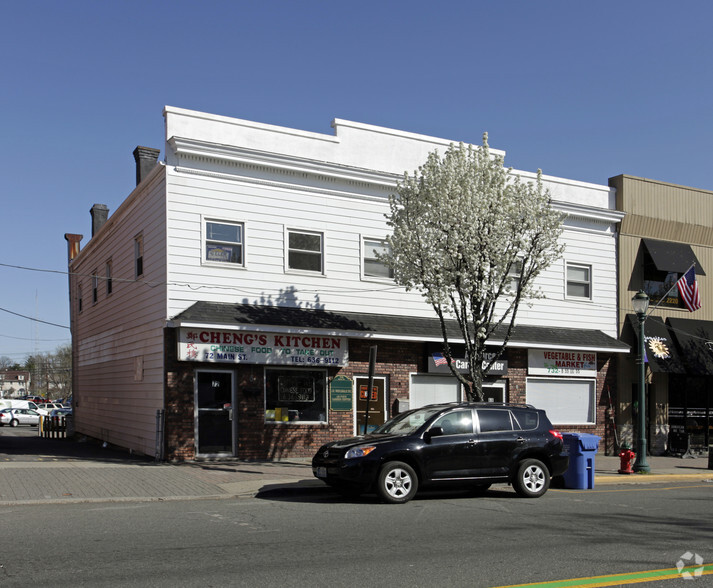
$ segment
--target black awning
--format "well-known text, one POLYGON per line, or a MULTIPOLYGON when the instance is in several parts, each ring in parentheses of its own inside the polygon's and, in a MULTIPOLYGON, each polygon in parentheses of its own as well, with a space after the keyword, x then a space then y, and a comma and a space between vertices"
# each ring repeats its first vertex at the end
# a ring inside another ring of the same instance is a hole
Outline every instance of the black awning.
POLYGON ((674 318, 667 318, 669 327, 679 346, 680 353, 683 361, 688 367, 688 373, 692 375, 713 375, 713 322, 698 320, 674 318))
MULTIPOLYGON (((200 324, 221 325, 227 328, 251 326, 268 327, 272 326, 298 328, 303 329, 307 332, 324 331, 344 333, 344 336, 419 341, 442 341, 442 332, 439 318, 416 317, 346 312, 332 312, 318 309, 209 302, 199 301, 172 319, 173 326, 182 326, 200 324)), ((629 353, 629 346, 599 330, 519 325, 515 328, 508 345, 512 347, 542 347, 553 346, 614 353, 629 353)), ((462 340, 457 324, 450 320, 447 324, 449 337, 454 344, 462 340)), ((493 346, 498 344, 497 339, 504 337, 504 328, 493 335, 493 346)))
MULTIPOLYGON (((686 368, 679 355, 677 347, 673 338, 662 318, 650 315, 646 320, 644 326, 645 350, 646 360, 652 371, 657 372, 685 374, 686 368)), ((638 341, 639 331, 638 318, 633 314, 628 314, 627 318, 634 330, 638 341)))
POLYGON ((682 243, 678 243, 645 238, 642 240, 657 270, 666 272, 685 273, 695 263, 695 274, 704 275, 705 274, 690 245, 682 243))

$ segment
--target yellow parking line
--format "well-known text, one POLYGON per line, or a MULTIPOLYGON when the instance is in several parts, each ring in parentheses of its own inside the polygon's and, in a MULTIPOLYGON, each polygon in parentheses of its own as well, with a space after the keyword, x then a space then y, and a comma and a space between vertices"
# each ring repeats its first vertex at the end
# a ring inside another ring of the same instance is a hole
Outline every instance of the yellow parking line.
POLYGON ((639 583, 666 580, 681 579, 686 571, 694 579, 703 575, 713 574, 713 564, 704 564, 700 566, 695 565, 685 567, 681 570, 674 568, 618 574, 561 580, 494 587, 495 588, 595 588, 611 586, 622 586, 639 583))

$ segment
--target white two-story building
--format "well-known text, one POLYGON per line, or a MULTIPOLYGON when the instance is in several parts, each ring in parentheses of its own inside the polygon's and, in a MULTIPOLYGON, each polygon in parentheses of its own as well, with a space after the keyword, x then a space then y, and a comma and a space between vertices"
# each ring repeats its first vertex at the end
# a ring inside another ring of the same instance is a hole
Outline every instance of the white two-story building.
MULTIPOLYGON (((81 235, 69 234, 71 321, 73 334, 75 423, 78 432, 146 454, 173 459, 230 456, 249 459, 309 456, 326 440, 362 431, 368 398, 369 428, 407 407, 462 399, 457 380, 433 359, 441 340, 438 320, 419 294, 398 288, 375 256, 387 235, 388 198, 405 171, 413 172, 432 150, 447 148, 448 140, 336 119, 333 134, 319 134, 176 108, 165 107, 165 160, 158 162, 159 150, 137 147, 137 187, 111 216, 103 204, 92 207, 92 237, 80 251, 81 235), (369 354, 376 347, 374 389, 367 391, 369 354)), ((545 408, 558 427, 611 437, 605 412, 608 390, 616 384, 615 359, 629 347, 617 341, 616 239, 619 220, 613 187, 544 176, 556 208, 564 213, 565 254, 538 279, 547 298, 520 307, 517 331, 486 383, 486 396, 493 401, 527 402, 545 408)), ((515 171, 526 179, 534 179, 535 173, 515 171)))

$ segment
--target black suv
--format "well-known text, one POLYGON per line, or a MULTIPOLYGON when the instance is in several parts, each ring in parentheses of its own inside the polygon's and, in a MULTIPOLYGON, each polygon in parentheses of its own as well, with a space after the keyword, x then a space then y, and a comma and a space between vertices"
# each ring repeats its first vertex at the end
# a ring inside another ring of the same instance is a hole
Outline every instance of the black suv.
POLYGON ((404 503, 413 498, 420 486, 452 484, 469 485, 477 492, 485 491, 494 483, 510 483, 519 495, 525 497, 539 497, 548 490, 551 477, 563 474, 568 466, 568 456, 562 454, 563 444, 562 434, 554 430, 545 412, 529 405, 492 403, 453 403, 427 406, 399 414, 367 435, 331 442, 321 447, 312 460, 313 474, 342 493, 355 496, 374 489, 383 500, 392 503, 404 503))

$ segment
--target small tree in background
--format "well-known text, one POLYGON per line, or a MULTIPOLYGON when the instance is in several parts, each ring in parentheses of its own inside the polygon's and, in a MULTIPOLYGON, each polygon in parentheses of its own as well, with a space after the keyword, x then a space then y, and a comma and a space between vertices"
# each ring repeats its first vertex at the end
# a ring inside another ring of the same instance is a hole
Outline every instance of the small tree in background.
POLYGON ((465 386, 469 399, 483 401, 482 383, 487 372, 501 355, 512 334, 521 300, 543 296, 533 281, 541 272, 562 255, 564 247, 557 243, 562 230, 562 215, 551 208, 549 191, 542 186, 540 170, 535 183, 524 183, 504 165, 504 157, 491 153, 484 133, 482 148, 451 144, 444 154, 430 153, 425 164, 412 175, 406 173, 390 200, 390 212, 386 217, 394 232, 389 239, 390 251, 379 257, 393 269, 395 281, 407 289, 420 291, 439 317, 442 330, 444 355, 452 372, 465 386), (468 374, 455 370, 446 324, 449 318, 455 319, 464 342, 469 368, 468 374), (504 334, 498 345, 489 347, 486 361, 486 343, 502 325, 504 334))

